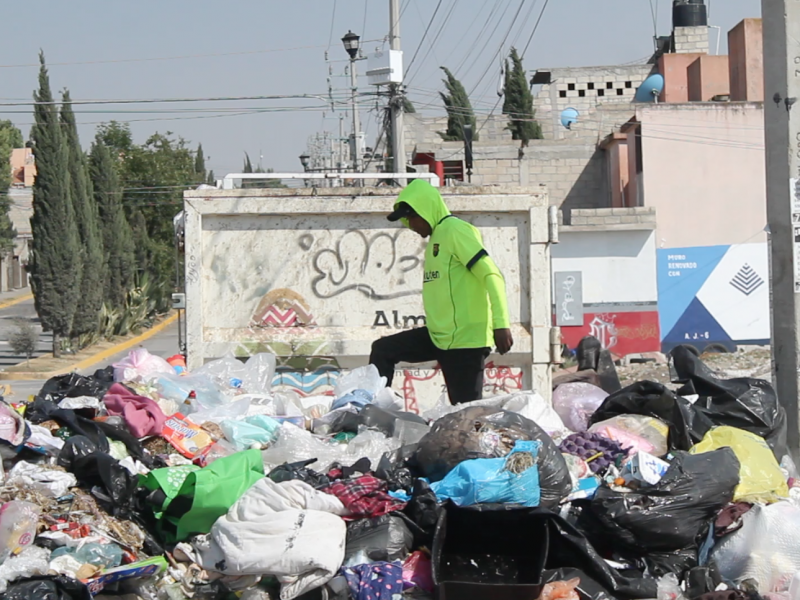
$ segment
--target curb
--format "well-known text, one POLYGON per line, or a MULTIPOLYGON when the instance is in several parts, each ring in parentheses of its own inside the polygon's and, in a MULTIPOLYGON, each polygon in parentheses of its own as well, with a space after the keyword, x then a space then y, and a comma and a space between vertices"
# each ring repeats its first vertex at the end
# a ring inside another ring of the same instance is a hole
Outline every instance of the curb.
POLYGON ((28 293, 14 298, 4 302, 0 304, 0 310, 10 307, 34 298, 32 293, 28 293))
POLYGON ((174 323, 178 318, 178 313, 176 312, 166 318, 161 322, 139 335, 135 337, 108 348, 68 366, 49 372, 24 372, 4 371, 0 372, 0 380, 13 380, 22 381, 50 379, 50 378, 87 368, 135 346, 159 333, 174 323))

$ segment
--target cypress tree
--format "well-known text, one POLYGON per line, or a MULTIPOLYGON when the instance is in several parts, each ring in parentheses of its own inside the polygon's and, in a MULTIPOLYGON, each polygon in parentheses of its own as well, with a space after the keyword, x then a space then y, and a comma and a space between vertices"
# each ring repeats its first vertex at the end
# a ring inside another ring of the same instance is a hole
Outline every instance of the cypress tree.
POLYGON ((39 89, 34 94, 35 105, 34 110, 35 123, 31 133, 37 166, 37 176, 34 184, 33 214, 31 221, 33 238, 29 266, 36 309, 44 330, 53 332, 53 354, 58 358, 61 354, 61 339, 70 334, 81 291, 82 267, 80 240, 70 190, 68 149, 63 139, 57 108, 53 100, 44 55, 40 53, 39 89))
POLYGON ((208 175, 206 180, 206 184, 209 185, 215 186, 216 182, 214 173, 213 169, 208 172, 208 175))
POLYGON ((96 332, 99 325, 99 317, 104 297, 105 277, 103 245, 100 229, 97 205, 94 200, 86 156, 80 145, 75 118, 69 93, 66 89, 62 94, 62 105, 60 118, 62 126, 62 137, 67 147, 71 194, 82 251, 81 256, 83 261, 79 300, 73 321, 71 335, 75 337, 96 332))
POLYGON ((440 134, 445 141, 457 141, 464 140, 464 124, 472 124, 473 133, 473 141, 479 141, 474 112, 466 91, 460 81, 445 67, 441 67, 447 77, 443 81, 447 89, 447 93, 440 92, 440 96, 445 105, 448 116, 447 132, 440 134))
POLYGON ((533 98, 521 59, 516 49, 512 47, 510 57, 513 64, 510 70, 506 60, 505 71, 504 100, 503 113, 509 115, 510 119, 506 129, 511 131, 513 140, 520 140, 523 147, 528 145, 529 140, 536 139, 543 139, 540 125, 535 119, 535 112, 533 108, 533 98))
POLYGON ((198 181, 202 183, 206 178, 205 156, 203 151, 202 144, 198 144, 198 146, 195 157, 195 161, 194 170, 198 177, 198 181))
POLYGON ((94 200, 102 227, 102 237, 107 277, 104 299, 108 306, 115 309, 122 309, 125 305, 127 295, 134 285, 135 261, 135 251, 131 229, 125 216, 122 204, 122 190, 110 149, 101 141, 99 134, 92 146, 89 159, 91 180, 94 194, 94 200))

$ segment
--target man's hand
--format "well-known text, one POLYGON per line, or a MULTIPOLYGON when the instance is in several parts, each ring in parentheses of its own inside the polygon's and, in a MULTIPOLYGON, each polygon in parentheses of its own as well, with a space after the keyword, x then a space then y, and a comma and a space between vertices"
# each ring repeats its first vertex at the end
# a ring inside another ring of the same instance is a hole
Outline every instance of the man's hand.
POLYGON ((510 329, 494 329, 494 339, 497 350, 499 354, 503 355, 510 351, 513 345, 513 337, 510 329))

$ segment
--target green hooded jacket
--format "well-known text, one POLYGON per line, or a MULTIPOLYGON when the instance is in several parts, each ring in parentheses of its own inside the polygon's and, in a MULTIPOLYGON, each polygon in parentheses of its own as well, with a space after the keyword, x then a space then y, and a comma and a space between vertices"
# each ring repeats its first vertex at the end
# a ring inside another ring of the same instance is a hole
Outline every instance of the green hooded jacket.
MULTIPOLYGON (((403 201, 431 225, 432 231, 425 253, 423 287, 423 301, 428 329, 433 342, 440 350, 493 347, 493 330, 509 328, 509 321, 503 277, 484 247, 480 233, 474 226, 452 215, 438 190, 425 180, 413 180, 398 196, 394 209, 403 201)), ((407 219, 401 221, 408 227, 407 219)))

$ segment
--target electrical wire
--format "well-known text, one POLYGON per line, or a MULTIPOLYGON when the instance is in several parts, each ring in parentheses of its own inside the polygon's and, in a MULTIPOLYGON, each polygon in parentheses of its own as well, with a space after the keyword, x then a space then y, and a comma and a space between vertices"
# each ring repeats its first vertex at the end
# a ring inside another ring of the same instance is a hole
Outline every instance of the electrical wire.
MULTIPOLYGON (((65 62, 48 62, 46 67, 59 66, 74 66, 108 64, 146 62, 180 60, 200 58, 212 58, 233 56, 250 55, 301 50, 320 49, 325 47, 320 45, 306 46, 248 51, 241 51, 225 53, 202 54, 147 58, 127 59, 116 59, 87 61, 65 62)), ((25 68, 39 68, 41 63, 0 65, 0 69, 25 68)))
POLYGON ((429 22, 418 45, 414 54, 408 66, 405 70, 406 78, 408 77, 408 74, 412 67, 420 51, 429 31, 442 4, 443 0, 438 0, 437 5, 429 22))
POLYGON ((478 81, 473 87, 470 93, 472 95, 486 76, 492 67, 493 63, 500 54, 505 44, 522 9, 526 0, 520 0, 520 3, 514 16, 512 19, 511 24, 499 46, 497 51, 493 54, 489 63, 478 81))
POLYGON ((332 7, 332 11, 331 24, 328 44, 325 52, 329 51, 332 44, 333 39, 333 35, 335 23, 336 10, 337 0, 333 0, 332 7))
MULTIPOLYGON (((428 49, 421 62, 424 64, 431 52, 432 52, 453 12, 457 5, 459 0, 453 0, 449 11, 444 18, 428 49)), ((409 85, 412 82, 414 78, 420 71, 418 70, 411 75, 411 76, 408 80, 409 85)))

